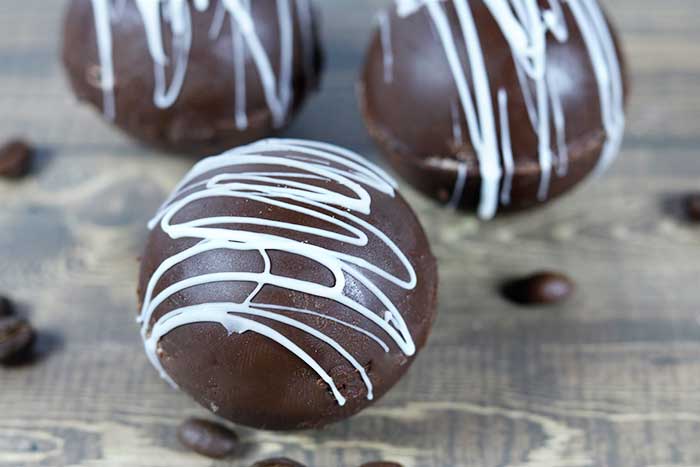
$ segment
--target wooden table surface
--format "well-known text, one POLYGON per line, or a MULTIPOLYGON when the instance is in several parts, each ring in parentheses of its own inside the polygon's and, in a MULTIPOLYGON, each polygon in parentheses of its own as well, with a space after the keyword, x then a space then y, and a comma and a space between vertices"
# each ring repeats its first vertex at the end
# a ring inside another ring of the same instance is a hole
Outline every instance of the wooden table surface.
MULTIPOLYGON (((226 465, 245 466, 263 457, 283 455, 320 467, 354 467, 369 460, 390 459, 412 466, 700 466, 700 229, 683 222, 673 201, 679 194, 700 188, 700 3, 696 0, 608 0, 606 4, 622 32, 632 71, 633 94, 623 154, 610 173, 543 211, 486 224, 439 208, 405 188, 429 233, 441 270, 440 314, 430 342, 405 379, 380 402, 353 419, 316 432, 277 434, 239 428, 247 447, 244 458, 217 463, 184 451, 175 439, 176 426, 188 415, 210 415, 160 380, 145 358, 134 319, 136 262, 146 235, 145 222, 192 162, 139 147, 72 101, 57 56, 63 0, 3 0, 0 4, 0 139, 23 134, 42 147, 34 176, 17 183, 0 182, 0 290, 16 297, 41 331, 40 358, 33 366, 0 370, 0 466, 162 467, 226 465), (501 278, 545 267, 563 270, 574 276, 580 286, 576 298, 564 306, 547 309, 521 309, 504 302, 495 291, 501 278)), ((286 135, 336 142, 374 157, 375 151, 360 121, 353 89, 377 0, 323 0, 328 67, 322 93, 313 99, 286 135)))

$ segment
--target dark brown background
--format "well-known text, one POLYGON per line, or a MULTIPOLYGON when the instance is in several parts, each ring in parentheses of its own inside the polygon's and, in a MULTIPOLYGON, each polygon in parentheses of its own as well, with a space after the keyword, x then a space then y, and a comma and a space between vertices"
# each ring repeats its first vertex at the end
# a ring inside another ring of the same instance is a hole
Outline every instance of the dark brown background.
MULTIPOLYGON (((24 134, 43 146, 35 176, 19 183, 0 182, 0 287, 21 301, 43 333, 39 348, 46 354, 35 366, 0 371, 0 466, 160 467, 242 465, 263 457, 283 454, 319 467, 354 467, 365 461, 387 457, 411 466, 700 466, 700 228, 684 224, 670 198, 700 186, 700 50, 700 3, 695 0, 607 0, 606 5, 621 29, 633 75, 633 96, 624 153, 609 175, 545 210, 485 225, 436 208, 409 190, 404 191, 426 226, 440 262, 442 282, 440 315, 430 344, 404 380, 382 401, 356 418, 320 432, 302 432, 289 435, 240 430, 249 448, 243 460, 217 463, 184 452, 175 441, 175 429, 184 416, 208 414, 159 380, 143 354, 134 317, 137 262, 149 217, 191 162, 140 148, 105 125, 90 110, 78 107, 69 94, 56 56, 63 0, 4 0, 0 2, 0 138, 24 134), (494 290, 500 278, 542 267, 563 269, 576 278, 581 288, 573 302, 555 309, 520 309, 503 302, 494 290)), ((332 141, 374 156, 375 152, 358 117, 353 88, 377 0, 324 0, 323 4, 329 68, 321 94, 313 100, 287 135, 332 141)))

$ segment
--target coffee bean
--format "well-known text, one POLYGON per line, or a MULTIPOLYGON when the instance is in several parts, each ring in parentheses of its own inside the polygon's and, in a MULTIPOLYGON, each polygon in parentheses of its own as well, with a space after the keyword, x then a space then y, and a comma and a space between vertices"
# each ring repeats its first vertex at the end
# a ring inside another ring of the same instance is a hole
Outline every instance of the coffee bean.
POLYGON ((290 459, 286 458, 273 458, 257 462, 250 467, 305 467, 304 465, 290 459))
POLYGON ((550 304, 561 302, 567 299, 573 294, 575 287, 573 281, 564 274, 553 272, 539 272, 527 277, 511 281, 505 284, 502 290, 505 297, 514 302, 525 305, 550 304))
POLYGON ((15 140, 8 143, 0 148, 0 177, 13 178, 18 178, 27 174, 31 166, 33 150, 29 144, 20 140, 15 140))
POLYGON ((14 307, 11 301, 7 297, 0 296, 0 318, 10 316, 14 314, 14 307))
POLYGON ((383 461, 380 461, 376 462, 371 462, 364 464, 359 467, 403 467, 402 465, 394 462, 383 461))
POLYGON ((222 459, 235 453, 239 445, 238 436, 231 430, 222 425, 211 421, 200 419, 191 418, 182 423, 178 430, 178 440, 186 447, 201 455, 216 459, 222 459))
POLYGON ((35 340, 35 332, 27 320, 11 316, 8 316, 0 318, 0 363, 6 363, 10 362, 24 354, 30 350, 35 340))
POLYGON ((686 214, 689 219, 694 222, 700 222, 700 193, 695 193, 687 196, 685 202, 685 208, 686 214))

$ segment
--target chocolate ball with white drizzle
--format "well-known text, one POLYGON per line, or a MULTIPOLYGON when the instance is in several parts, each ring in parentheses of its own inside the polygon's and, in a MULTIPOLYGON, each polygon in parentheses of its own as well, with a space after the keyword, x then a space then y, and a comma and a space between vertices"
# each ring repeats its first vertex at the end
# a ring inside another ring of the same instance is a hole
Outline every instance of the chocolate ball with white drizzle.
POLYGON ((379 15, 377 31, 372 39, 361 80, 359 95, 368 128, 394 168, 422 192, 452 206, 475 212, 487 220, 500 212, 514 212, 538 206, 569 191, 592 172, 602 172, 616 156, 622 140, 625 122, 626 74, 616 37, 596 0, 400 0, 379 15))
POLYGON ((139 292, 142 302, 140 322, 147 355, 162 377, 219 415, 240 424, 269 429, 296 429, 318 427, 350 416, 377 400, 398 381, 425 343, 436 313, 437 268, 425 234, 411 209, 396 190, 396 184, 384 172, 352 152, 326 144, 296 140, 266 140, 200 161, 177 187, 151 222, 151 234, 143 256, 139 292))
POLYGON ((310 0, 71 0, 65 22, 63 48, 63 61, 75 95, 100 110, 104 117, 135 138, 169 150, 204 156, 265 137, 285 126, 319 82, 321 70, 321 52, 316 9, 310 0))

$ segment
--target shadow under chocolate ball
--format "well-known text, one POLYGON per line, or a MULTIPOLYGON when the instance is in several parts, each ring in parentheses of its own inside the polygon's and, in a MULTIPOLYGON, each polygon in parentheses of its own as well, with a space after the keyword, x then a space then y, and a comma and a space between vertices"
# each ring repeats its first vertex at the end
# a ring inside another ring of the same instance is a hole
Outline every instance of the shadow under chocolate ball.
POLYGON ((400 0, 379 15, 377 28, 369 47, 359 87, 359 96, 368 129, 395 170, 420 191, 453 207, 477 212, 482 218, 537 207, 567 192, 593 172, 602 172, 616 156, 624 134, 627 76, 617 38, 596 1, 573 2, 525 0, 508 3, 456 0, 436 2, 400 0))
POLYGON ((298 429, 319 427, 355 414, 385 394, 407 370, 418 351, 424 347, 436 313, 437 285, 436 263, 421 225, 388 176, 359 156, 330 145, 296 140, 267 140, 201 161, 185 178, 155 218, 142 261, 139 294, 143 303, 140 318, 147 355, 162 376, 218 415, 238 423, 265 429, 298 429))
POLYGON ((222 0, 180 1, 173 0, 142 2, 140 7, 135 0, 71 0, 65 20, 63 43, 63 61, 76 96, 97 108, 105 118, 135 138, 168 150, 204 156, 259 139, 284 127, 319 83, 322 65, 317 13, 310 0, 227 2, 222 0))

